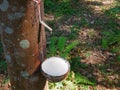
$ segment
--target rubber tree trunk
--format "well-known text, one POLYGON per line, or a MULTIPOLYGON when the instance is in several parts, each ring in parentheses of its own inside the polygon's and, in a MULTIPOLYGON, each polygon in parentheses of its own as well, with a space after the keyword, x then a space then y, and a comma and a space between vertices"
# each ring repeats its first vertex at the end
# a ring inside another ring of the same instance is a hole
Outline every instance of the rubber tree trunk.
MULTIPOLYGON (((36 3, 32 0, 0 0, 0 30, 2 42, 6 60, 8 67, 8 72, 10 77, 11 87, 12 90, 46 90, 48 89, 46 80, 42 75, 40 71, 40 66, 41 62, 45 59, 46 49, 46 44, 45 35, 44 26, 40 25, 39 22, 38 7, 36 3)), ((42 19, 44 18, 44 12, 43 1, 41 1, 40 6, 41 7, 42 19)))

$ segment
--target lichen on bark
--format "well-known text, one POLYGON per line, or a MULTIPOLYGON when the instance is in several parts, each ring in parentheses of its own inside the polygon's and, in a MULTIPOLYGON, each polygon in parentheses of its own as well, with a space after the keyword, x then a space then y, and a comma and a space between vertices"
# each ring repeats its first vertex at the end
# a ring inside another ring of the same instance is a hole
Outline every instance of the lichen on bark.
MULTIPOLYGON (((3 2, 0 2, 0 11, 1 15, 0 19, 0 23, 2 23, 5 25, 0 25, 1 30, 2 28, 1 34, 2 44, 3 44, 5 56, 7 61, 8 69, 9 74, 11 83, 11 89, 14 90, 47 90, 47 83, 45 77, 44 78, 40 71, 40 65, 41 61, 45 59, 45 54, 43 54, 42 59, 39 53, 40 51, 40 47, 43 48, 41 52, 45 52, 46 45, 45 38, 45 32, 43 26, 41 25, 42 28, 39 28, 40 27, 39 25, 38 12, 38 8, 36 4, 31 0, 3 0, 3 2), (42 38, 44 40, 44 44, 42 45, 39 45, 38 41, 38 37, 42 38), (41 33, 41 36, 38 36, 39 29, 42 31, 43 35, 41 33), (4 6, 6 6, 7 5, 6 9, 4 6)), ((43 0, 41 3, 41 4, 43 8, 43 0)), ((43 14, 42 18, 44 16, 43 14)), ((42 13, 44 12, 43 10, 42 13)))

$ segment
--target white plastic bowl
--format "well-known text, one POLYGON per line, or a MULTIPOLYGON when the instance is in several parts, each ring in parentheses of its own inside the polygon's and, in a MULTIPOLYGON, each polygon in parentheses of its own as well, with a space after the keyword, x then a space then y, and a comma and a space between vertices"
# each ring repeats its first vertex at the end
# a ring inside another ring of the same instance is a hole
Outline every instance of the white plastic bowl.
POLYGON ((70 70, 70 65, 68 61, 63 59, 64 58, 56 57, 51 57, 47 59, 41 64, 41 69, 43 74, 48 80, 49 81, 53 82, 57 82, 61 81, 66 78, 67 75, 70 70))

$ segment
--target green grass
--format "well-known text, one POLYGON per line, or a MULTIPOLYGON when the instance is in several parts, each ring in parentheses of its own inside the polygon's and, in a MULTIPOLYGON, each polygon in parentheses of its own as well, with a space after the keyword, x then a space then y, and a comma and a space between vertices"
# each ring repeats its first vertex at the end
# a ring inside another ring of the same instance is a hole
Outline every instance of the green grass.
POLYGON ((0 71, 4 72, 5 71, 7 70, 7 65, 5 61, 6 60, 0 60, 0 71))
POLYGON ((109 17, 113 18, 114 19, 120 19, 120 6, 116 6, 112 8, 110 8, 110 9, 105 11, 105 14, 109 17))
POLYGON ((70 0, 56 0, 58 1, 52 0, 46 0, 44 1, 45 3, 45 12, 47 13, 51 13, 58 17, 58 16, 67 15, 71 15, 75 13, 75 8, 74 10, 70 3, 70 0))
POLYGON ((68 76, 67 79, 64 80, 60 82, 56 83, 49 83, 49 86, 50 90, 75 90, 79 88, 80 89, 79 87, 81 87, 81 90, 89 90, 89 85, 93 85, 91 86, 95 87, 95 82, 91 81, 87 78, 86 77, 81 75, 80 73, 76 73, 71 71, 68 76))
MULTIPOLYGON (((57 38, 54 34, 53 37, 50 39, 55 38, 55 40, 53 41, 50 40, 51 43, 49 46, 48 52, 54 52, 52 53, 48 53, 50 58, 50 56, 52 56, 57 55, 66 58, 70 56, 71 55, 66 54, 65 50, 70 52, 71 49, 66 49, 72 47, 72 49, 74 49, 73 47, 77 46, 73 44, 69 45, 68 43, 65 43, 70 40, 74 40, 77 39, 79 34, 78 34, 81 29, 82 28, 86 28, 100 29, 102 34, 101 45, 100 44, 98 45, 102 47, 103 50, 109 50, 112 52, 119 52, 120 50, 119 45, 120 47, 120 41, 119 36, 120 38, 119 29, 120 31, 119 23, 117 23, 117 20, 120 19, 119 15, 120 9, 119 4, 116 4, 116 0, 113 4, 112 7, 106 10, 105 6, 101 5, 100 8, 102 9, 102 13, 104 14, 99 14, 98 16, 95 16, 92 10, 88 8, 89 6, 84 7, 84 5, 80 5, 82 4, 78 3, 78 0, 73 1, 69 0, 50 0, 45 0, 45 4, 46 12, 47 14, 51 13, 55 15, 56 16, 55 18, 59 16, 60 18, 61 16, 60 20, 61 20, 65 19, 63 17, 64 15, 68 16, 67 19, 70 16, 74 16, 79 17, 81 18, 73 24, 71 30, 70 28, 71 33, 66 37, 65 38, 61 37, 57 39, 56 38, 57 38), (92 18, 94 20, 94 24, 91 24, 88 20, 92 18), (84 17, 84 13, 87 15, 91 15, 91 17, 89 18, 85 16, 84 17), (76 7, 71 7, 71 2, 75 4, 73 5, 76 5, 76 7), (111 48, 111 46, 114 46, 114 48, 111 48), (103 17, 101 17, 101 15, 105 16, 103 17), (54 41, 54 45, 51 45, 53 43, 54 41), (52 51, 51 49, 53 48, 54 50, 52 51), (61 55, 61 51, 62 53, 64 55, 61 55), (93 17, 97 17, 98 18, 93 18, 93 17)), ((94 90, 97 90, 96 86, 95 88, 96 82, 95 78, 91 78, 91 80, 84 76, 79 73, 78 74, 79 68, 85 69, 89 66, 85 64, 80 62, 81 58, 80 56, 77 57, 72 58, 68 61, 70 61, 71 67, 71 71, 67 79, 62 82, 55 84, 50 83, 50 90, 74 90, 78 89, 83 90, 90 90, 89 86, 93 86, 94 90), (72 89, 69 89, 70 88, 72 89)), ((105 72, 105 66, 104 66, 100 68, 103 73, 107 75, 105 72)), ((86 56, 90 57, 90 53, 86 53, 86 56)), ((120 56, 119 56, 117 58, 120 62, 120 56)), ((55 27, 53 23, 53 28, 55 27)), ((90 33, 91 35, 93 34, 91 33, 90 33)))
POLYGON ((6 83, 10 82, 10 79, 8 75, 7 77, 3 78, 2 83, 2 84, 6 84, 6 83))
MULTIPOLYGON (((102 45, 101 45, 104 50, 108 50, 108 49, 113 53, 118 53, 118 55, 120 52, 120 32, 115 33, 117 32, 116 31, 114 32, 105 32, 103 33, 104 37, 102 39, 102 45)), ((119 62, 119 55, 118 56, 117 60, 118 59, 119 62)))
POLYGON ((60 56, 64 58, 68 58, 71 50, 77 45, 80 43, 78 41, 74 41, 70 43, 67 43, 67 38, 62 36, 60 37, 55 37, 55 36, 51 38, 50 41, 50 46, 49 44, 48 49, 49 53, 48 51, 48 57, 53 56, 60 56), (68 44, 68 45, 67 46, 67 44, 68 44))
MULTIPOLYGON (((89 86, 92 85, 94 87, 96 84, 96 82, 92 80, 92 81, 88 79, 88 78, 84 76, 79 73, 78 74, 78 70, 77 72, 78 68, 87 68, 87 65, 85 64, 80 63, 81 58, 79 57, 75 58, 69 59, 69 61, 71 65, 71 70, 73 70, 69 73, 68 78, 61 82, 55 83, 50 83, 49 81, 49 86, 50 90, 76 90, 80 86, 82 89, 89 90, 89 86), (74 71, 76 72, 73 72, 74 71)), ((59 38, 54 36, 55 37, 51 37, 49 46, 48 47, 48 57, 53 56, 59 56, 67 59, 69 57, 70 53, 70 51, 76 47, 76 45, 80 44, 79 43, 78 41, 74 41, 70 43, 67 43, 68 38, 67 40, 67 38, 62 36, 60 37, 59 38)))
POLYGON ((116 2, 118 3, 115 3, 114 7, 109 8, 111 9, 105 10, 104 9, 104 13, 109 19, 110 17, 110 20, 107 24, 104 29, 106 30, 102 32, 103 36, 103 39, 102 37, 101 45, 104 50, 108 50, 112 52, 113 53, 118 53, 117 56, 118 61, 120 61, 119 55, 118 55, 120 52, 120 31, 119 33, 120 27, 120 22, 119 24, 120 16, 120 2, 116 2))

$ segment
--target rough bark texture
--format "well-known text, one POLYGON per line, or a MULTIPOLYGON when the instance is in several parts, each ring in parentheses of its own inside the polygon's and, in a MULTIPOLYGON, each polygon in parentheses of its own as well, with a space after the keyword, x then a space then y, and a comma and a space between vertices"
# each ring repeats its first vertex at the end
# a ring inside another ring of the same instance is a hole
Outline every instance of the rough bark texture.
MULTIPOLYGON (((32 0, 0 0, 0 30, 3 47, 5 54, 6 61, 8 66, 8 70, 10 77, 11 85, 11 89, 14 90, 47 90, 47 84, 46 80, 42 75, 40 71, 40 64, 45 58, 45 54, 46 44, 44 26, 40 25, 39 26, 39 21, 38 16, 39 18, 38 12, 38 8, 34 1, 32 0), (40 41, 37 40, 40 38, 40 41)), ((41 3, 42 18, 44 18, 44 9, 42 9, 43 7, 43 0, 41 3)))

